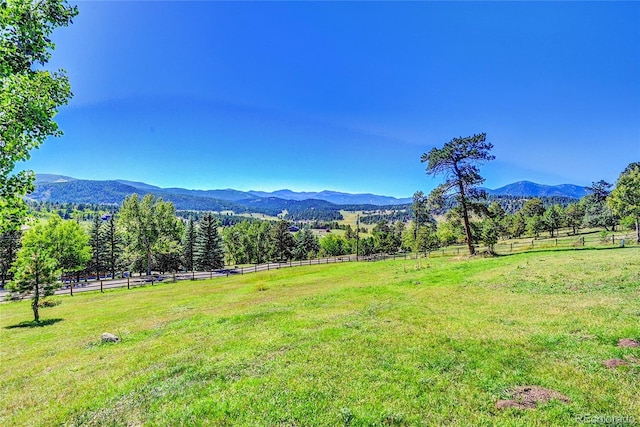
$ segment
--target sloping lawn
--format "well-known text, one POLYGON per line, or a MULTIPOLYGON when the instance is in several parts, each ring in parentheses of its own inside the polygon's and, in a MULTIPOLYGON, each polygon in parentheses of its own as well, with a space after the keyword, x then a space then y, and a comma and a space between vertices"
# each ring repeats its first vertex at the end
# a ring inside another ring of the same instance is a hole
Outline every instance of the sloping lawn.
POLYGON ((586 416, 620 417, 640 424, 640 348, 618 348, 619 338, 640 339, 640 248, 554 251, 489 258, 444 258, 416 261, 363 262, 302 267, 212 280, 58 297, 59 305, 41 310, 44 326, 32 327, 29 302, 0 304, 0 425, 199 425, 228 426, 513 425, 575 425, 586 416), (566 396, 570 401, 550 400, 530 409, 496 409, 496 401, 509 399, 515 387, 533 385, 548 388, 566 396), (109 331, 123 338, 120 343, 101 343, 100 334, 109 331), (602 362, 617 357, 628 364, 610 369, 602 362))

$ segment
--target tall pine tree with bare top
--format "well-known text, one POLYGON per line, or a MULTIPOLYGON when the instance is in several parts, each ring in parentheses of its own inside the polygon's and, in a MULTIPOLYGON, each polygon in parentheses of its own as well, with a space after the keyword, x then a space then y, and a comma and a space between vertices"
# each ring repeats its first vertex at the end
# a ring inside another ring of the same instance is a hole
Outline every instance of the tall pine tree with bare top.
POLYGON ((456 201, 461 211, 468 246, 470 255, 475 253, 473 245, 470 223, 470 212, 479 211, 481 206, 477 202, 486 197, 486 193, 477 187, 486 181, 479 173, 478 165, 487 161, 493 160, 495 156, 489 154, 494 145, 486 141, 486 133, 482 133, 471 136, 454 138, 441 148, 434 148, 421 156, 421 162, 427 163, 426 173, 433 176, 444 175, 446 181, 434 189, 429 197, 443 206, 447 199, 452 198, 456 201))

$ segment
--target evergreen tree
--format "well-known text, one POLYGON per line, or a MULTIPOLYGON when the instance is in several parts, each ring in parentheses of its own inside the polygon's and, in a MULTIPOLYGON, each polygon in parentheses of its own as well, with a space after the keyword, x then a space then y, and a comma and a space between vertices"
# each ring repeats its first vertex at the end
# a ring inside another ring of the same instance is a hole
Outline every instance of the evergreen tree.
POLYGON ((308 259, 314 255, 317 254, 320 249, 320 244, 318 239, 311 229, 306 228, 296 233, 295 238, 295 247, 293 253, 293 258, 296 260, 303 260, 308 259))
POLYGON ((376 250, 375 247, 375 242, 373 236, 369 236, 369 237, 362 238, 360 241, 360 255, 363 256, 369 256, 374 254, 376 250))
POLYGON ((183 266, 189 271, 193 271, 195 266, 196 233, 196 229, 195 224, 193 218, 190 218, 188 223, 185 229, 182 240, 182 258, 183 266))
POLYGON ((561 227, 563 219, 563 210, 561 206, 557 205, 553 205, 546 210, 542 218, 544 223, 545 229, 550 233, 550 237, 554 237, 554 233, 561 227))
POLYGON ((543 202, 540 198, 532 198, 534 199, 527 200, 524 204, 520 211, 520 212, 524 217, 526 219, 530 218, 537 215, 540 216, 544 215, 545 210, 543 202))
POLYGON ((592 193, 584 197, 581 201, 585 207, 585 212, 583 221, 584 227, 603 227, 607 231, 614 230, 617 223, 618 219, 607 203, 607 198, 609 194, 609 190, 612 185, 603 180, 597 182, 593 182, 591 187, 586 188, 592 193))
POLYGON ((400 229, 396 230, 385 221, 379 221, 373 229, 372 232, 374 239, 376 252, 381 253, 393 254, 393 253, 397 252, 401 245, 402 230, 400 229), (399 230, 399 234, 395 232, 399 230))
POLYGON ((537 239, 539 235, 544 229, 545 225, 541 215, 535 215, 527 219, 527 224, 526 228, 529 235, 537 239))
POLYGON ((486 245, 490 253, 495 253, 494 249, 494 245, 498 242, 499 230, 499 226, 494 218, 487 218, 482 221, 481 234, 481 239, 482 243, 486 245))
POLYGON ((445 144, 441 149, 435 148, 422 155, 421 161, 429 163, 425 171, 430 175, 445 175, 446 181, 434 189, 431 194, 433 199, 442 207, 445 203, 447 198, 452 197, 460 207, 470 255, 474 253, 473 239, 470 221, 470 211, 477 211, 480 207, 477 201, 486 198, 486 193, 477 187, 486 180, 479 174, 477 164, 492 160, 496 157, 489 154, 494 145, 486 141, 486 134, 482 133, 464 138, 454 138, 445 144))
POLYGON ((17 251, 20 249, 22 232, 18 229, 14 229, 0 234, 0 284, 3 288, 7 280, 11 279, 12 275, 10 272, 12 266, 16 259, 17 251))
POLYGON ((195 264, 197 269, 203 271, 210 271, 222 268, 224 267, 224 254, 222 248, 222 243, 218 231, 217 221, 211 213, 206 213, 199 224, 196 241, 195 254, 195 264))
POLYGON ((99 278, 101 273, 106 266, 106 258, 107 252, 106 241, 106 237, 101 216, 97 213, 96 213, 89 229, 89 244, 91 248, 91 258, 88 264, 88 270, 96 275, 96 278, 99 278))
POLYGON ((111 278, 115 278, 116 271, 121 267, 122 253, 122 247, 123 245, 122 238, 117 227, 115 215, 111 215, 106 224, 104 237, 106 246, 105 253, 105 266, 110 272, 111 278))
POLYGON ((583 222, 584 217, 585 213, 584 204, 577 202, 579 203, 573 203, 567 206, 565 210, 565 216, 566 222, 568 227, 572 228, 572 232, 575 236, 579 230, 583 222))
POLYGON ((271 260, 283 262, 292 258, 295 241, 290 231, 289 232, 290 223, 285 220, 280 220, 272 227, 271 232, 272 255, 271 260))

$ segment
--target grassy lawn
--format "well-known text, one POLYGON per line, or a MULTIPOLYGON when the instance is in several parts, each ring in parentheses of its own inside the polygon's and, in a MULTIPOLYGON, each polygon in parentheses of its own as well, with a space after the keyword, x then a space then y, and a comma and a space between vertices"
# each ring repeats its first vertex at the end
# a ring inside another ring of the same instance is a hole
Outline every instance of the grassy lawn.
POLYGON ((499 425, 574 425, 579 414, 635 417, 640 422, 640 372, 640 348, 617 348, 618 338, 640 338, 640 248, 552 251, 487 258, 439 258, 417 263, 409 260, 310 266, 211 280, 61 297, 59 305, 41 310, 46 326, 30 327, 30 302, 0 304, 0 394, 0 425, 238 425, 242 426, 499 425), (496 409, 496 400, 509 398, 509 390, 521 385, 537 385, 555 390, 571 399, 566 404, 553 400, 531 409, 496 409), (603 360, 626 357, 630 364, 613 369, 603 366, 603 360), (123 338, 118 344, 100 343, 100 333, 109 331, 123 338))
MULTIPOLYGON (((357 217, 359 216, 362 217, 368 215, 363 211, 349 211, 341 210, 340 212, 343 216, 343 220, 337 222, 342 225, 350 225, 354 231, 356 228, 357 217)), ((370 232, 375 226, 375 224, 365 224, 361 222, 359 223, 360 228, 366 228, 370 232)))

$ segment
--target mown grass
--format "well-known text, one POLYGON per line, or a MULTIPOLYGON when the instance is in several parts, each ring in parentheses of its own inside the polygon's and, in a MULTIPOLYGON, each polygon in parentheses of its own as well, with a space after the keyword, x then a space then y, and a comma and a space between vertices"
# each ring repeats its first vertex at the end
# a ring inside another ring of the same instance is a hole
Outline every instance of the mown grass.
POLYGON ((640 355, 638 349, 616 348, 618 338, 640 338, 640 249, 544 251, 491 258, 440 258, 427 261, 397 261, 310 266, 204 281, 59 297, 63 304, 41 310, 43 319, 56 319, 43 327, 31 327, 29 301, 0 305, 0 393, 0 425, 279 425, 283 426, 456 425, 573 425, 578 414, 631 416, 640 421, 640 366, 636 363, 614 369, 603 367, 602 360, 640 355), (553 400, 530 410, 496 410, 495 401, 508 397, 508 389, 521 385, 538 385, 556 390, 572 399, 568 405, 553 400), (123 338, 118 344, 101 344, 99 335, 107 330, 123 338))

